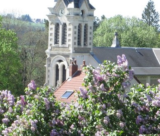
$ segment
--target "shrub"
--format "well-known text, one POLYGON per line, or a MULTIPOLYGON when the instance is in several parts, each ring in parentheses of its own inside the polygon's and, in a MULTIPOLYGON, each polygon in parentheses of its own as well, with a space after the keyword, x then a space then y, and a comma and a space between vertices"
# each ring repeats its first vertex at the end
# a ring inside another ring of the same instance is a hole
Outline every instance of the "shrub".
POLYGON ((53 95, 54 90, 45 87, 37 88, 34 81, 30 82, 25 90, 26 95, 15 97, 8 91, 0 91, 0 134, 7 136, 17 136, 21 135, 32 136, 36 135, 41 136, 98 136, 129 135, 134 136, 140 134, 158 134, 160 130, 159 122, 160 118, 160 80, 158 80, 159 84, 158 86, 150 86, 144 87, 144 85, 140 84, 131 87, 129 93, 124 90, 130 87, 130 82, 134 76, 133 70, 128 66, 128 62, 124 54, 117 57, 117 64, 106 61, 97 68, 96 69, 91 66, 84 67, 85 76, 83 86, 78 93, 78 97, 77 102, 71 103, 70 104, 57 102, 53 95))

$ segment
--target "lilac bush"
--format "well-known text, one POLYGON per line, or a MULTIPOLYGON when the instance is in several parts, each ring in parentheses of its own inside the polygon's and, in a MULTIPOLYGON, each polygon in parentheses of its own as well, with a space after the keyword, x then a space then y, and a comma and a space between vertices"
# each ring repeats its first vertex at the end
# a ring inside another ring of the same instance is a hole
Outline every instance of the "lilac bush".
POLYGON ((133 136, 141 134, 159 134, 160 132, 160 79, 158 81, 158 85, 154 86, 138 84, 132 87, 130 82, 134 77, 134 71, 128 65, 128 61, 125 55, 121 56, 117 56, 117 64, 106 61, 97 68, 90 66, 84 67, 85 76, 83 85, 75 95, 78 95, 77 101, 69 104, 56 101, 53 95, 54 90, 46 87, 37 88, 35 82, 31 81, 25 91, 26 94, 18 97, 14 97, 9 90, 0 91, 0 135, 11 136, 17 136, 21 135, 34 136, 36 135, 41 136, 104 136, 111 136, 115 135, 124 136, 128 135, 133 136), (129 92, 125 90, 129 88, 129 92))
POLYGON ((56 119, 59 115, 60 108, 53 95, 53 89, 49 89, 45 87, 41 88, 36 88, 35 82, 33 81, 32 80, 30 84, 29 82, 28 88, 25 89, 26 95, 15 98, 13 97, 15 96, 11 95, 10 91, 1 91, 1 96, 0 94, 1 101, 0 105, 1 109, 0 118, 1 119, 0 132, 1 135, 10 136, 15 135, 13 136, 25 135, 29 136, 30 135, 40 135, 38 136, 50 135, 50 133, 52 129, 51 124, 53 119, 56 119))
MULTIPOLYGON (((55 134, 51 133, 51 136, 57 135, 84 136, 92 136, 121 135, 129 135, 134 136, 140 134, 157 134, 160 132, 159 128, 160 112, 159 108, 160 104, 160 91, 159 87, 150 87, 152 86, 145 87, 141 84, 136 85, 131 88, 129 92, 125 90, 130 87, 131 83, 130 82, 134 77, 134 71, 128 66, 128 62, 124 54, 121 56, 117 56, 117 64, 106 61, 97 68, 96 69, 91 66, 87 66, 84 70, 86 74, 83 85, 78 94, 78 98, 76 103, 66 104, 61 109, 61 115, 59 118, 62 123, 60 127, 62 128, 61 134, 55 130, 55 123, 52 124, 54 133, 55 134)), ((157 81, 160 82, 160 80, 157 81)))

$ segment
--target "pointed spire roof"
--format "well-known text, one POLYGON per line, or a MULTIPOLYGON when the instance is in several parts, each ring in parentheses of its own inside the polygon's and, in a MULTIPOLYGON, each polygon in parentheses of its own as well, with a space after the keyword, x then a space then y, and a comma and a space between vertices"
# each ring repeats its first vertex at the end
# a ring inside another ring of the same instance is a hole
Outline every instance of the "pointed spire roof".
POLYGON ((112 43, 111 47, 120 48, 121 46, 118 38, 118 34, 119 33, 115 32, 115 36, 112 42, 112 43))
MULTIPOLYGON (((67 7, 69 7, 67 6, 73 2, 74 4, 74 8, 80 8, 84 0, 63 0, 67 7)), ((91 9, 96 9, 90 4, 89 0, 85 0, 87 1, 89 6, 91 9)), ((59 0, 54 0, 54 2, 57 2, 59 0)))

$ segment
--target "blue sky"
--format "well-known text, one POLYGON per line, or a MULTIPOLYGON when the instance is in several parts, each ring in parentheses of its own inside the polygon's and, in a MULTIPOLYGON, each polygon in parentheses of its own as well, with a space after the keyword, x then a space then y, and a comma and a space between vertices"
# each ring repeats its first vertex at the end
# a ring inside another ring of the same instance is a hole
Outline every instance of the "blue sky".
MULTIPOLYGON (((135 17, 141 18, 141 15, 148 1, 149 0, 90 0, 90 3, 96 8, 95 12, 95 16, 97 16, 99 17, 104 14, 108 18, 119 14, 127 17, 137 16, 135 17)), ((17 15, 28 14, 33 18, 47 18, 46 16, 49 12, 47 7, 53 7, 54 5, 54 0, 25 0, 27 1, 21 0, 5 0, 1 2, 0 7, 0 13, 5 13, 12 12, 17 15)), ((160 13, 160 0, 154 0, 156 10, 160 13)))

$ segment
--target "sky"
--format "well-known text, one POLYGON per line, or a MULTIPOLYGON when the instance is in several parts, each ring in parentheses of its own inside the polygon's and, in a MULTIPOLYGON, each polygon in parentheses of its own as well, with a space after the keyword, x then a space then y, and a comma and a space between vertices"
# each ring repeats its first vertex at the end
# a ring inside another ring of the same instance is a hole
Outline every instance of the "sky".
MULTIPOLYGON (((121 15, 125 17, 130 17, 134 16, 140 18, 141 18, 141 15, 148 2, 148 0, 90 0, 90 3, 96 8, 95 12, 95 16, 99 17, 99 18, 103 15, 104 15, 108 18, 112 17, 116 15, 121 15)), ((14 13, 15 15, 20 16, 18 15, 29 14, 33 19, 36 18, 41 18, 39 19, 47 18, 47 16, 45 15, 49 14, 48 6, 49 7, 53 7, 54 5, 54 0, 3 0, 0 5, 0 14, 14 13)), ((158 11, 160 14, 160 0, 154 0, 155 7, 156 11, 158 11)))

